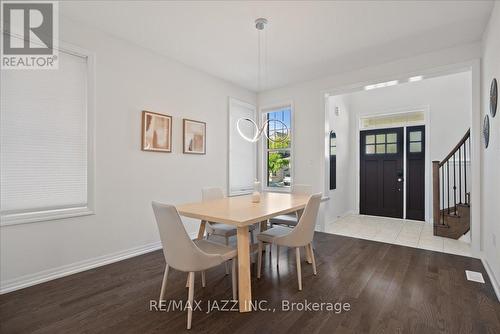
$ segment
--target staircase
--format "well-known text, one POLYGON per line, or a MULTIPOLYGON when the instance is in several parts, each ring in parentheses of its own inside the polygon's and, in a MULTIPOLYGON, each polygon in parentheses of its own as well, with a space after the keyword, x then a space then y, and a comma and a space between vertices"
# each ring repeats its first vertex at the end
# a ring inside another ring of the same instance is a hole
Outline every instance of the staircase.
POLYGON ((448 155, 441 161, 433 161, 433 205, 434 235, 456 239, 458 239, 470 230, 470 199, 471 195, 468 189, 470 189, 469 182, 466 175, 470 175, 470 128, 458 143, 448 155))

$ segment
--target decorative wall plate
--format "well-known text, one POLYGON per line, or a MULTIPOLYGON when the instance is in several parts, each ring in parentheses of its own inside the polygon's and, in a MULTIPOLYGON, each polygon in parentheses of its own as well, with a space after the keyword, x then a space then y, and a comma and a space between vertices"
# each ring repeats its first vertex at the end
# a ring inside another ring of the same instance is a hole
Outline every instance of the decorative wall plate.
POLYGON ((492 117, 495 117, 497 109, 498 97, 498 92, 497 81, 495 77, 492 81, 490 89, 490 113, 492 117))
POLYGON ((489 116, 487 115, 485 115, 483 123, 483 133, 485 148, 488 148, 490 136, 490 127, 489 116))

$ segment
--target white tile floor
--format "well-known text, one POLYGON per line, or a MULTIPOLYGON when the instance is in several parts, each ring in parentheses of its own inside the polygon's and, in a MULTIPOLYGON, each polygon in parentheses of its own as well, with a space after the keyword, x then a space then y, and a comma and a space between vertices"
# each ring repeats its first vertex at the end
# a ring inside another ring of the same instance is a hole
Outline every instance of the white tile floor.
POLYGON ((435 236, 433 234, 433 228, 432 224, 416 221, 358 215, 349 215, 338 220, 332 223, 327 223, 325 227, 325 232, 335 234, 377 241, 430 250, 465 256, 471 256, 470 244, 464 241, 435 236))

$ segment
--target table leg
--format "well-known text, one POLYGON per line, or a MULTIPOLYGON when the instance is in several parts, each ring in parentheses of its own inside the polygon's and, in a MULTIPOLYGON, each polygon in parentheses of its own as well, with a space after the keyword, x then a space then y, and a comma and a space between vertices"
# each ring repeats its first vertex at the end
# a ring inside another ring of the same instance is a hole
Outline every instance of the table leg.
POLYGON ((202 220, 200 223, 199 231, 198 232, 198 237, 196 238, 200 239, 203 239, 205 232, 206 225, 206 221, 202 220))
POLYGON ((250 258, 249 230, 248 226, 238 226, 237 231, 238 264, 238 282, 239 286, 238 290, 239 296, 239 306, 240 312, 251 312, 251 303, 250 258))

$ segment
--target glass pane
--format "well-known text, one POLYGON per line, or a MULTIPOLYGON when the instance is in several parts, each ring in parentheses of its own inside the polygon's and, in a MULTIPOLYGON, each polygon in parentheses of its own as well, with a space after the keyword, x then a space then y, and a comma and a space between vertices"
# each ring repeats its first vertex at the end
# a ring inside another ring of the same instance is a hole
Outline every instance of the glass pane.
POLYGON ((397 144, 387 144, 387 153, 394 154, 392 153, 397 153, 397 144))
POLYGON ((270 149, 275 149, 290 148, 291 142, 291 108, 284 108, 278 110, 267 113, 267 118, 269 121, 267 124, 267 129, 266 129, 268 136, 273 140, 267 140, 267 147, 270 149))
POLYGON ((385 134, 379 134, 377 135, 376 136, 376 142, 377 144, 381 143, 385 143, 385 134))
POLYGON ((422 135, 421 131, 411 131, 410 134, 410 141, 421 141, 422 139, 422 135))
POLYGON ((366 144, 374 144, 375 142, 375 136, 373 135, 367 135, 366 138, 366 144))
POLYGON ((376 153, 379 154, 384 154, 385 152, 385 144, 377 144, 376 147, 376 153))
POLYGON ((283 152, 268 152, 268 160, 267 158, 268 166, 268 180, 267 185, 270 187, 285 187, 290 186, 291 179, 290 178, 290 151, 285 151, 283 152))
POLYGON ((410 153, 417 153, 421 152, 422 148, 422 143, 420 142, 411 142, 409 147, 410 153))
POLYGON ((374 154, 375 152, 375 145, 366 145, 366 154, 374 154))
POLYGON ((330 148, 330 155, 336 155, 336 147, 334 146, 330 148))
POLYGON ((397 133, 390 133, 388 134, 387 135, 387 142, 390 143, 396 143, 397 141, 397 133))

